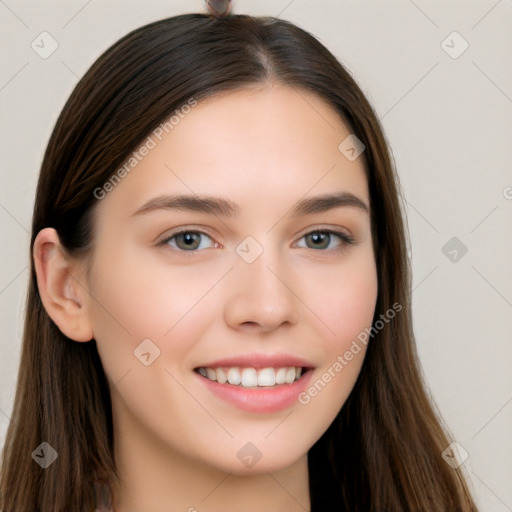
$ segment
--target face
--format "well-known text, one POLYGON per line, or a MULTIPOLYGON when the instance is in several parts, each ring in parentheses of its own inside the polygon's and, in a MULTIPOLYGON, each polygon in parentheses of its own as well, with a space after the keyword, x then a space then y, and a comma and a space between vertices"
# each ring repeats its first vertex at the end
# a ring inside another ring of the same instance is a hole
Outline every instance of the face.
POLYGON ((99 201, 95 222, 95 241, 85 285, 91 297, 88 309, 94 336, 111 388, 116 435, 136 440, 172 457, 179 457, 235 474, 284 469, 305 455, 334 419, 352 389, 363 362, 365 346, 353 349, 357 336, 372 323, 377 295, 377 276, 372 244, 367 185, 362 157, 349 161, 337 147, 350 133, 334 110, 313 94, 280 85, 266 88, 235 91, 202 101, 181 116, 168 132, 160 130, 139 163, 99 201), (338 196, 336 200, 319 200, 324 195, 338 196))

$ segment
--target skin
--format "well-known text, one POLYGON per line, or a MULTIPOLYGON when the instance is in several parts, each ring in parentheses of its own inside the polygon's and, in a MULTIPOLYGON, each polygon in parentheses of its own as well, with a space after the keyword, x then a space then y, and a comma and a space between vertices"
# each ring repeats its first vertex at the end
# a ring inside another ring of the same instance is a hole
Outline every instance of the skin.
POLYGON ((115 453, 123 484, 113 488, 117 512, 222 511, 309 511, 307 452, 333 421, 352 389, 363 362, 365 347, 306 405, 298 403, 283 411, 266 414, 244 412, 211 394, 192 369, 215 359, 256 352, 270 354, 285 352, 306 359, 314 366, 312 384, 346 352, 357 335, 372 323, 377 296, 377 276, 368 214, 358 207, 346 206, 295 218, 288 213, 297 200, 326 193, 349 191, 370 206, 363 157, 350 162, 337 147, 351 133, 331 107, 312 93, 275 85, 231 92, 205 100, 192 109, 97 206, 93 250, 83 261, 70 257, 60 245, 56 231, 46 227, 35 240, 34 255, 41 297, 48 313, 66 335, 80 343, 95 338, 111 389, 116 444, 115 453), (223 197, 239 204, 240 215, 230 218, 206 213, 163 209, 133 216, 134 212, 151 198, 164 194, 191 192, 223 197), (263 253, 250 265, 234 250, 249 235, 263 247, 263 253), (146 367, 134 355, 134 350, 147 337, 160 349, 160 356, 146 367), (337 229, 354 237, 353 246, 332 235, 330 241, 313 241, 306 235, 320 228, 337 229), (203 232, 192 254, 180 237, 158 244, 183 227, 203 232), (261 459, 249 469, 236 454, 249 441, 262 453, 261 459))

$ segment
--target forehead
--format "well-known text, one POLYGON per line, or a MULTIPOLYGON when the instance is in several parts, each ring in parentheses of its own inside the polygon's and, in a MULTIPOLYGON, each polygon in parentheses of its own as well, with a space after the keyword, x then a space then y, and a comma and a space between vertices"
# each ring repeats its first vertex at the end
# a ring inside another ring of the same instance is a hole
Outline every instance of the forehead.
POLYGON ((100 208, 109 208, 111 202, 136 207, 158 194, 181 192, 227 196, 240 203, 261 207, 268 200, 272 199, 278 206, 289 198, 305 196, 311 193, 327 193, 332 191, 347 190, 367 201, 367 189, 363 158, 349 161, 337 147, 351 133, 338 114, 326 101, 311 92, 282 85, 274 85, 259 88, 230 91, 195 103, 172 118, 172 123, 163 124, 146 139, 151 147, 107 196, 100 208))

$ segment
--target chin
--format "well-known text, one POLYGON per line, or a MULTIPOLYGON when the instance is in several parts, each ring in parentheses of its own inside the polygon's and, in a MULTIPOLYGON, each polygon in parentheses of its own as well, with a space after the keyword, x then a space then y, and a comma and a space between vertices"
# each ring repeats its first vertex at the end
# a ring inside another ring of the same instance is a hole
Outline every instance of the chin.
POLYGON ((219 454, 219 458, 214 458, 209 461, 209 464, 217 469, 230 474, 241 477, 246 476, 252 476, 278 472, 288 468, 302 459, 307 456, 307 451, 296 450, 284 453, 277 448, 268 446, 265 448, 259 449, 247 442, 231 456, 227 456, 226 450, 219 454))

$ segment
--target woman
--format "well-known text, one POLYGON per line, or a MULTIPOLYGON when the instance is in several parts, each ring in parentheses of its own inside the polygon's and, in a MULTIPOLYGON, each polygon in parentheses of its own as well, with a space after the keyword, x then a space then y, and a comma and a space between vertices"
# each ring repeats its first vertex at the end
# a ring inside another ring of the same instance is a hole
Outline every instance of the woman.
POLYGON ((288 22, 272 18, 191 14, 165 19, 134 30, 106 51, 80 81, 61 113, 44 156, 36 197, 31 240, 32 268, 17 394, 3 455, 0 510, 7 512, 28 510, 203 511, 476 511, 460 470, 451 468, 440 455, 450 442, 430 402, 420 375, 411 324, 410 279, 397 182, 381 126, 362 92, 341 64, 312 36, 288 22))

